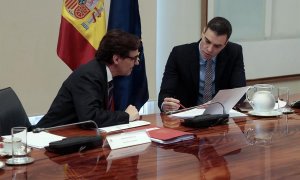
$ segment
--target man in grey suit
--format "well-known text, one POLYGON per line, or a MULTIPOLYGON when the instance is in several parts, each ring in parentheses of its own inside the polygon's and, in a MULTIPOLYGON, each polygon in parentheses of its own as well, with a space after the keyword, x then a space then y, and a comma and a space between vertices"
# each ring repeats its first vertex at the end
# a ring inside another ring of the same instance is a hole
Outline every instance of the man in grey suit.
POLYGON ((81 66, 72 73, 64 82, 46 115, 40 120, 36 126, 42 128, 55 126, 89 120, 95 121, 99 127, 102 127, 127 123, 132 120, 135 120, 139 118, 139 114, 135 106, 129 105, 125 111, 114 111, 113 108, 112 98, 109 97, 109 82, 116 76, 126 76, 130 75, 134 66, 139 64, 139 54, 138 49, 140 45, 140 39, 133 35, 123 31, 117 30, 113 30, 108 32, 103 38, 95 55, 95 59, 81 66))
POLYGON ((228 42, 232 31, 231 23, 226 19, 222 17, 216 17, 209 21, 207 25, 202 32, 200 41, 194 43, 181 45, 174 47, 168 59, 163 77, 158 100, 158 105, 161 111, 171 111, 179 109, 181 107, 190 107, 205 103, 211 99, 219 90, 240 87, 242 87, 246 85, 244 64, 243 59, 242 47, 236 43, 228 42), (211 64, 210 69, 208 68, 208 64, 211 64))

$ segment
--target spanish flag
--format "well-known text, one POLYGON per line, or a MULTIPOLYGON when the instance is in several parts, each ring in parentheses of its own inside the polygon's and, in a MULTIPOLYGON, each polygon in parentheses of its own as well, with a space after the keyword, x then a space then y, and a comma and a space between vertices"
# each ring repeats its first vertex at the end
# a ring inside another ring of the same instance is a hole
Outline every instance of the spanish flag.
POLYGON ((100 42, 102 38, 106 32, 106 22, 104 6, 104 0, 63 0, 62 13, 59 36, 57 48, 57 53, 60 58, 73 70, 92 59, 95 57, 95 53, 98 48, 100 42))

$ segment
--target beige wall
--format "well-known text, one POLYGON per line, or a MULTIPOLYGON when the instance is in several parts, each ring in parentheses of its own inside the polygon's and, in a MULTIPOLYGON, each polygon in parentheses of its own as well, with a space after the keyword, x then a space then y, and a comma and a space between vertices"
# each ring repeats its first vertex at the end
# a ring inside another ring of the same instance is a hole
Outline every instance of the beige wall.
POLYGON ((28 115, 32 115, 45 113, 57 92, 58 88, 71 71, 58 58, 56 54, 56 46, 60 21, 61 1, 47 1, 27 0, 25 1, 6 1, 4 5, 0 6, 0 20, 1 24, 0 43, 0 88, 10 86, 15 90, 23 104, 28 115))
POLYGON ((157 99, 156 94, 155 77, 156 79, 156 67, 155 69, 156 63, 156 13, 156 0, 139 0, 139 4, 141 20, 142 30, 142 38, 144 45, 144 50, 146 65, 146 69, 148 81, 149 95, 149 100, 155 100, 157 99))
MULTIPOLYGON (((44 114, 48 109, 58 90, 62 83, 71 72, 69 68, 56 56, 56 49, 61 13, 61 9, 62 1, 58 0, 41 1, 35 0, 28 0, 24 1, 6 1, 0 8, 0 20, 1 24, 0 33, 0 89, 10 86, 15 90, 23 104, 28 115, 33 115, 44 114)), ((145 47, 145 51, 147 71, 150 95, 150 99, 156 99, 155 90, 155 53, 156 5, 156 1, 148 0, 139 0, 142 23, 142 34, 145 47)))

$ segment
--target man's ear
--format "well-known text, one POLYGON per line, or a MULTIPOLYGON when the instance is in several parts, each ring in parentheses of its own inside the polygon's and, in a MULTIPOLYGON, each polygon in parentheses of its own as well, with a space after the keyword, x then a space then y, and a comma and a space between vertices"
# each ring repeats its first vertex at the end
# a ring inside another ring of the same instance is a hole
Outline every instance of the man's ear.
POLYGON ((120 60, 120 56, 118 55, 113 55, 112 61, 113 59, 113 64, 118 64, 120 60))

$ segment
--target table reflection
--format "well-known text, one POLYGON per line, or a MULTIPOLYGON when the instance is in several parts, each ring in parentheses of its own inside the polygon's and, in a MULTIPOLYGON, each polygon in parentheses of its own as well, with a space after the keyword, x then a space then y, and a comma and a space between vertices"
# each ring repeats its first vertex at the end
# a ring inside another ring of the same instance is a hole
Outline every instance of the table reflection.
POLYGON ((50 158, 50 160, 62 166, 64 171, 64 177, 62 178, 69 179, 97 179, 94 174, 97 174, 97 177, 113 179, 124 179, 124 177, 131 179, 137 179, 137 175, 138 169, 137 167, 139 159, 139 155, 129 156, 131 157, 125 157, 118 159, 111 160, 107 160, 108 155, 109 157, 110 149, 103 149, 103 151, 98 152, 78 153, 70 155, 68 158, 61 157, 50 158))
POLYGON ((247 121, 246 125, 245 126, 245 135, 250 145, 268 146, 272 145, 274 140, 277 139, 287 136, 289 133, 289 124, 288 115, 284 115, 280 118, 259 119, 257 120, 247 121))
MULTIPOLYGON (((201 177, 201 179, 230 179, 231 175, 228 168, 228 164, 225 157, 230 155, 239 154, 242 148, 248 146, 247 140, 243 133, 245 122, 240 123, 239 126, 230 118, 229 124, 225 125, 219 126, 203 129, 198 129, 194 131, 197 136, 195 140, 184 141, 182 142, 167 146, 160 146, 161 148, 168 149, 173 149, 175 152, 192 154, 199 162, 199 166, 201 177), (204 133, 198 133, 204 131, 210 131, 210 134, 204 133)), ((175 123, 165 123, 170 121, 166 118, 164 121, 164 125, 169 126, 167 125, 180 123, 180 120, 175 123)))
POLYGON ((27 166, 13 166, 12 169, 12 180, 27 180, 28 176, 27 175, 27 166))

